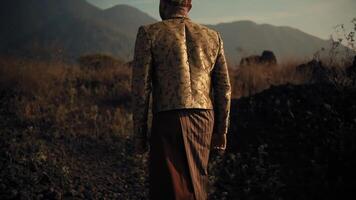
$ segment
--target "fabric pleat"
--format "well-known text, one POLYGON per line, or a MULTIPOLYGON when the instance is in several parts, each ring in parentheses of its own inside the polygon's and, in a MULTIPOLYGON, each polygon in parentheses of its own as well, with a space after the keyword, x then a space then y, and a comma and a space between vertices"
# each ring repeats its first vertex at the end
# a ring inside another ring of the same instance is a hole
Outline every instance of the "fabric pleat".
POLYGON ((155 200, 160 199, 171 200, 206 200, 208 192, 208 173, 207 169, 212 135, 214 124, 214 113, 212 109, 181 109, 177 110, 173 110, 156 113, 153 117, 150 141, 149 166, 150 199, 155 200))

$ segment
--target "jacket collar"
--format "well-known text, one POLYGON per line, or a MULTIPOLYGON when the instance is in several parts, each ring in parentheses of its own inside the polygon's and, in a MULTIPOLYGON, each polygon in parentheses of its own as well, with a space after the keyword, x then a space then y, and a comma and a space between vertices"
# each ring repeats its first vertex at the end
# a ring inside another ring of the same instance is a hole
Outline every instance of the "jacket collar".
POLYGON ((186 15, 178 13, 174 13, 172 14, 171 14, 165 17, 163 20, 174 19, 190 19, 188 15, 186 15))

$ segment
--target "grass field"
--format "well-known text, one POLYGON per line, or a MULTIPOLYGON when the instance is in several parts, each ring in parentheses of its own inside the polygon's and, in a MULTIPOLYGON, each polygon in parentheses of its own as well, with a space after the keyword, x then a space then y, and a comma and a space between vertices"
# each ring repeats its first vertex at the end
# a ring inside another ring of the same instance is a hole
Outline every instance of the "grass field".
MULTIPOLYGON (((83 59, 77 64, 68 64, 57 61, 44 61, 4 58, 0 59, 0 138, 0 199, 58 199, 69 198, 92 199, 144 199, 147 195, 147 156, 141 157, 132 154, 132 124, 130 80, 131 74, 130 66, 113 58, 105 57, 105 65, 83 59)), ((287 138, 277 137, 288 131, 298 130, 296 136, 308 138, 296 141, 307 141, 309 136, 300 136, 312 130, 320 134, 329 128, 315 127, 332 121, 337 125, 328 131, 343 136, 336 142, 354 141, 355 137, 352 133, 356 126, 355 104, 351 100, 355 93, 351 86, 337 85, 337 83, 351 81, 332 81, 322 87, 308 86, 311 74, 297 72, 298 63, 292 61, 275 66, 255 66, 231 68, 230 75, 233 91, 232 123, 230 129, 229 152, 222 156, 212 154, 210 169, 211 191, 211 199, 257 199, 264 195, 269 199, 294 199, 288 197, 288 193, 295 194, 291 183, 287 177, 286 167, 279 167, 286 157, 275 157, 273 146, 278 142, 285 147, 294 143, 287 138), (275 121, 271 121, 267 124, 261 123, 268 114, 275 116, 275 121), (340 95, 340 103, 335 97, 330 101, 326 101, 329 95, 340 95), (344 115, 343 102, 352 110, 344 115), (318 104, 330 109, 319 113, 318 104), (247 137, 250 133, 257 137, 252 140, 247 137), (268 134, 276 134, 276 138, 268 138, 268 134), (250 148, 238 148, 251 143, 250 148), (299 122, 294 126, 290 126, 291 121, 299 122), (319 118, 325 118, 324 123, 318 122, 319 118), (339 127, 341 131, 335 132, 335 127, 339 127), (304 103, 296 102, 299 97, 304 103), (303 91, 308 92, 308 96, 303 95, 303 91), (300 115, 295 110, 304 111, 300 115), (265 157, 266 153, 273 158, 265 157), (239 139, 244 137, 245 143, 239 139), (314 97, 320 100, 313 101, 314 97), (244 108, 239 109, 242 104, 244 108)), ((354 142, 347 147, 335 145, 334 148, 344 148, 345 152, 341 150, 329 150, 347 162, 349 167, 354 166, 346 155, 354 155, 355 149, 354 142)), ((317 168, 331 165, 317 163, 331 161, 323 158, 328 152, 321 151, 321 156, 317 154, 316 168, 309 168, 312 175, 328 175, 327 170, 317 168)), ((312 159, 314 155, 303 149, 311 146, 296 146, 293 151, 302 153, 301 161, 312 159)), ((305 187, 309 190, 328 189, 328 186, 320 186, 320 181, 309 181, 301 179, 311 184, 305 187)), ((347 181, 342 174, 340 181, 336 188, 338 192, 347 181)), ((312 196, 303 193, 298 199, 307 199, 312 196)), ((296 174, 307 175, 290 166, 296 174)), ((325 149, 327 145, 316 145, 325 149)), ((305 191, 299 188, 293 188, 297 191, 305 191)), ((318 136, 313 135, 314 142, 318 136)), ((351 80, 346 77, 342 80, 351 80)))

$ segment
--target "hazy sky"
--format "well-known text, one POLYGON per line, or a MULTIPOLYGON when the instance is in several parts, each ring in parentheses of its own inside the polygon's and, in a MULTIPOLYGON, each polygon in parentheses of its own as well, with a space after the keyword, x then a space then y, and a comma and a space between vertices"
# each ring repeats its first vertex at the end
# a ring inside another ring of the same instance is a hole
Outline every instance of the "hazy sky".
MULTIPOLYGON (((356 0, 193 0, 193 8, 190 14, 190 18, 200 23, 209 24, 214 24, 222 22, 229 22, 239 20, 251 20, 260 23, 266 23, 276 25, 284 25, 293 27, 322 38, 327 39, 333 31, 334 26, 341 23, 350 24, 351 19, 356 17, 356 0)), ((158 8, 159 0, 87 0, 102 8, 107 8, 119 4, 127 4, 136 7, 159 20, 158 8)))

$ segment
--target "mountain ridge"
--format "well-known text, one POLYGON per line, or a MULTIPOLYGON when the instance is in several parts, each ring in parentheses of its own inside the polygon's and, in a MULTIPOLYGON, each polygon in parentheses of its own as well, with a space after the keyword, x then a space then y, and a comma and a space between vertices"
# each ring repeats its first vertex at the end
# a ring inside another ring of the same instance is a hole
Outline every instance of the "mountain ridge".
MULTIPOLYGON (((37 54, 30 49, 36 46, 44 49, 57 45, 61 52, 65 52, 65 56, 71 60, 84 54, 99 53, 105 53, 126 59, 132 59, 135 39, 139 26, 158 22, 154 18, 134 7, 122 3, 106 9, 101 9, 83 0, 76 1, 66 0, 58 2, 43 0, 13 0, 0 9, 3 13, 0 20, 6 28, 0 31, 0 54, 20 55, 37 54)), ((259 54, 266 49, 274 51, 279 60, 291 58, 302 59, 313 55, 317 51, 328 46, 328 41, 288 26, 276 26, 268 24, 258 24, 249 20, 244 20, 211 25, 205 25, 220 32, 223 38, 228 59, 234 64, 238 63, 240 58, 252 54, 259 54)))
POLYGON ((206 25, 209 27, 221 32, 225 45, 226 51, 230 60, 236 64, 238 63, 241 57, 247 56, 253 54, 259 54, 264 50, 272 50, 276 55, 279 60, 298 59, 303 59, 311 57, 314 53, 323 48, 328 48, 330 42, 317 37, 292 27, 286 26, 276 26, 268 24, 258 24, 252 21, 246 20, 241 21, 237 21, 212 25, 206 25))

